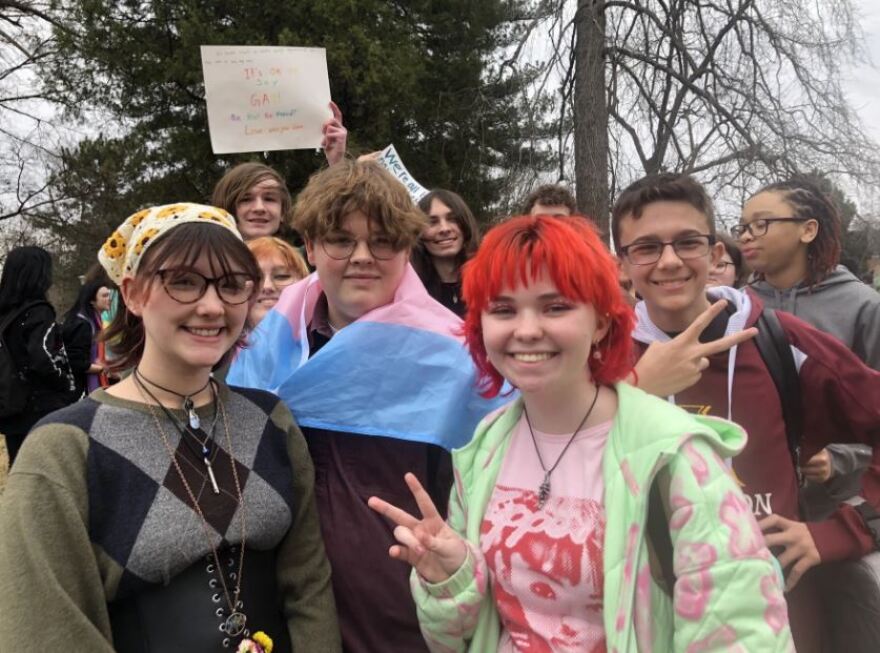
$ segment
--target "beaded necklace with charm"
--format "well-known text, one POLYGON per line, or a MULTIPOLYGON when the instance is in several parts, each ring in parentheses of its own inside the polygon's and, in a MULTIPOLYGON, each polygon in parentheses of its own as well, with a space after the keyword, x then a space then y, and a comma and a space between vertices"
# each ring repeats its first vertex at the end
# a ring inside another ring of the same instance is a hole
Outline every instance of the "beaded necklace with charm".
POLYGON ((544 473, 543 480, 539 487, 538 494, 538 508, 542 509, 550 495, 551 489, 551 475, 558 465, 580 431, 586 423, 596 404, 599 392, 599 387, 597 383, 595 394, 591 404, 586 414, 569 439, 556 461, 549 470, 545 467, 529 418, 526 408, 524 406, 523 411, 539 462, 544 473))

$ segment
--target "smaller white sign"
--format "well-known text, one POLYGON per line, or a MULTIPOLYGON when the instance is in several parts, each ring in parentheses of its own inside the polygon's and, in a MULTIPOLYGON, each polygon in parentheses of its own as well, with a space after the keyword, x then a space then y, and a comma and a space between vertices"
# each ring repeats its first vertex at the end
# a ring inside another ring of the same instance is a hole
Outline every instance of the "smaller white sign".
POLYGON ((201 52, 211 145, 215 154, 242 152, 319 148, 322 140, 321 126, 330 116, 330 91, 325 52, 324 48, 306 48, 275 46, 201 46, 201 52))
POLYGON ((410 174, 402 162, 392 143, 380 152, 377 161, 401 182, 406 188, 415 203, 418 203, 429 191, 416 181, 410 174))

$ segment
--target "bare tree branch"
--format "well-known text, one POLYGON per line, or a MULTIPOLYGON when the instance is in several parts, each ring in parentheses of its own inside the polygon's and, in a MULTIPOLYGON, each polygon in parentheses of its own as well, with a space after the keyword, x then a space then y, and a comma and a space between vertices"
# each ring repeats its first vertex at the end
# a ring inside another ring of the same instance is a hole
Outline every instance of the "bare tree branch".
MULTIPOLYGON (((845 176, 865 188, 880 182, 880 153, 847 101, 840 84, 844 67, 867 58, 851 0, 676 0, 573 0, 578 12, 600 1, 606 21, 604 36, 590 46, 601 50, 605 65, 606 114, 584 116, 608 129, 610 156, 605 173, 611 193, 634 177, 663 170, 689 171, 700 175, 731 201, 738 201, 749 188, 791 173, 815 170, 845 176)), ((562 81, 564 91, 558 108, 561 116, 568 115, 573 82, 580 59, 556 20, 551 40, 554 51, 548 63, 562 81)), ((575 156, 563 157, 562 143, 569 143, 567 122, 559 121, 560 177, 568 177, 566 171, 579 150, 596 148, 597 143, 574 139, 575 156)), ((590 174, 591 184, 604 175, 594 170, 590 174)), ((577 184, 585 183, 586 175, 576 174, 577 184)), ((575 32, 572 25, 563 25, 568 34, 575 32)), ((581 206, 586 213, 595 207, 581 206)))

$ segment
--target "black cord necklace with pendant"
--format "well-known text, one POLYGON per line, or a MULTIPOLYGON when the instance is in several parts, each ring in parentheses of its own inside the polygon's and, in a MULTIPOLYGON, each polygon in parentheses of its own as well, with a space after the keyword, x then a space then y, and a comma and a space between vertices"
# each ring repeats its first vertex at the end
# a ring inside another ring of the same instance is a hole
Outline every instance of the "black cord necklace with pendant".
POLYGON ((176 392, 165 388, 147 379, 135 367, 133 377, 136 383, 161 409, 178 430, 187 446, 191 446, 186 436, 189 436, 197 441, 201 449, 201 455, 212 490, 215 495, 219 495, 220 489, 212 465, 212 458, 213 436, 219 414, 216 391, 209 378, 208 382, 196 395, 210 385, 215 408, 211 427, 202 440, 193 430, 200 430, 201 422, 194 408, 191 397, 176 392), (175 415, 166 408, 145 385, 144 381, 169 393, 184 397, 184 409, 188 414, 189 428, 178 420, 175 415), (190 403, 187 409, 187 399, 190 403))
POLYGON ((201 425, 199 416, 196 412, 192 397, 199 395, 202 392, 211 384, 212 379, 209 377, 208 381, 198 390, 190 394, 184 394, 165 387, 145 377, 136 367, 134 371, 136 378, 156 388, 179 397, 183 400, 182 405, 183 410, 187 414, 190 427, 194 429, 199 429, 201 425))
POLYGON ((524 406, 523 410, 536 453, 540 464, 544 474, 543 480, 539 487, 538 494, 538 508, 542 509, 550 495, 551 489, 551 475, 558 465, 580 431, 586 423, 592 412, 597 402, 599 391, 599 386, 597 383, 595 394, 588 410, 581 422, 571 436, 554 464, 548 469, 546 468, 537 443, 527 411, 524 406))

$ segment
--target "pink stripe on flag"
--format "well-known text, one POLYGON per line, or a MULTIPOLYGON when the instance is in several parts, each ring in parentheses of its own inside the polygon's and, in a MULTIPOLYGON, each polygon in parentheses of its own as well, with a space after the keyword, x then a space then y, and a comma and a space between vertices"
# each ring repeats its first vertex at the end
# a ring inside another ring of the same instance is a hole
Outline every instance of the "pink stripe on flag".
MULTIPOLYGON (((358 322, 372 322, 406 326, 432 332, 464 343, 461 333, 463 321, 430 296, 412 266, 407 263, 407 268, 391 303, 378 307, 359 318, 358 322)), ((300 326, 310 324, 318 300, 323 290, 316 272, 309 276, 284 290, 273 310, 282 314, 288 322, 295 338, 301 339, 300 326)))

